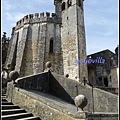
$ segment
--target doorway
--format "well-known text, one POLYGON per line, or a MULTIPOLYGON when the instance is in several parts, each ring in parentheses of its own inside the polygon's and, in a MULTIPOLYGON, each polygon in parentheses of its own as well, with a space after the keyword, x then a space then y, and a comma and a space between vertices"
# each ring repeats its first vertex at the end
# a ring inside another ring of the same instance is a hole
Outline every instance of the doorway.
POLYGON ((104 80, 104 83, 105 87, 108 87, 108 80, 106 76, 103 80, 104 80))

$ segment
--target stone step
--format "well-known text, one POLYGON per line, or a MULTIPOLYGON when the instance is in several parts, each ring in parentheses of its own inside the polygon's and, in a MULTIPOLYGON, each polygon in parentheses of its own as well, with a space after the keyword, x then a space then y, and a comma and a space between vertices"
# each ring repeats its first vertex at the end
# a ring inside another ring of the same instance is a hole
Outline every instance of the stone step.
POLYGON ((2 120, 9 120, 22 119, 29 117, 30 117, 34 116, 30 113, 21 113, 19 114, 14 114, 8 115, 4 115, 0 118, 2 118, 2 120))
POLYGON ((4 97, 4 100, 2 97, 2 102, 6 101, 7 103, 7 101, 4 97))
POLYGON ((2 114, 2 118, 1 116, 2 120, 17 120, 15 119, 20 120, 42 120, 38 117, 35 117, 31 114, 33 113, 28 113, 24 110, 22 108, 21 110, 19 106, 15 105, 12 103, 7 101, 6 98, 6 94, 3 94, 2 97, 2 106, 1 104, 2 108, 1 112, 2 114))
POLYGON ((2 98, 6 98, 7 97, 2 95, 2 98))
POLYGON ((11 109, 9 110, 1 110, 2 114, 2 115, 6 115, 19 113, 25 113, 26 111, 22 109, 11 109))
POLYGON ((13 103, 5 101, 4 102, 3 100, 2 105, 13 105, 13 103))
POLYGON ((0 98, 5 99, 6 99, 6 96, 3 96, 0 98))
POLYGON ((2 95, 5 94, 6 94, 6 88, 4 89, 2 89, 2 95))
POLYGON ((2 105, 2 110, 13 109, 19 109, 20 107, 16 105, 2 105))
POLYGON ((42 120, 38 117, 26 117, 28 118, 16 119, 17 120, 42 120))

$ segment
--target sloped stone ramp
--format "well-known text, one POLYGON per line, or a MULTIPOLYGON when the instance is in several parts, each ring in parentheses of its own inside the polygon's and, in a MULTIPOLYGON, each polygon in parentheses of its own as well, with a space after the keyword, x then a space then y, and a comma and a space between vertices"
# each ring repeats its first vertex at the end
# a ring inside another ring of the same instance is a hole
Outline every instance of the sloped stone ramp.
POLYGON ((23 109, 22 109, 18 106, 17 106, 12 103, 7 101, 6 99, 6 95, 4 93, 2 96, 2 101, 1 110, 2 108, 1 112, 2 116, 1 115, 1 120, 42 120, 38 117, 34 117, 32 113, 28 113, 23 109))

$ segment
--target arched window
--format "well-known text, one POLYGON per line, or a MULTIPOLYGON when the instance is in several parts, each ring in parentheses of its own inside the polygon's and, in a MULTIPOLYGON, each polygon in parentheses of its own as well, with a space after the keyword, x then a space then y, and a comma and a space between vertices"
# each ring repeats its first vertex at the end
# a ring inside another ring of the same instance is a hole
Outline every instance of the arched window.
POLYGON ((72 0, 68 0, 67 5, 68 3, 68 7, 70 7, 72 4, 72 0))
POLYGON ((50 42, 49 53, 53 53, 53 45, 54 39, 52 38, 51 37, 50 42))
POLYGON ((77 3, 81 8, 83 11, 83 2, 81 0, 77 0, 77 3))
POLYGON ((62 5, 62 11, 65 10, 65 2, 63 2, 62 5))
POLYGON ((77 5, 81 6, 81 0, 79 0, 79 4, 77 5))

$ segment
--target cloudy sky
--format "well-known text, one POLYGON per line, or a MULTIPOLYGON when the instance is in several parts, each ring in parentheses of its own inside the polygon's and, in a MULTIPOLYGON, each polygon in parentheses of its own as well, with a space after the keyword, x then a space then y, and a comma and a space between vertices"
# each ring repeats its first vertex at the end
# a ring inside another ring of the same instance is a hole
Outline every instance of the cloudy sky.
MULTIPOLYGON (((107 49, 108 49, 114 52, 115 47, 119 44, 118 41, 118 0, 85 0, 84 3, 84 17, 85 23, 86 39, 87 55, 97 52, 107 49)), ((54 0, 2 0, 2 25, 1 36, 5 30, 7 33, 7 37, 11 37, 11 34, 12 28, 17 24, 15 23, 26 15, 31 14, 45 12, 54 12, 54 0)))

